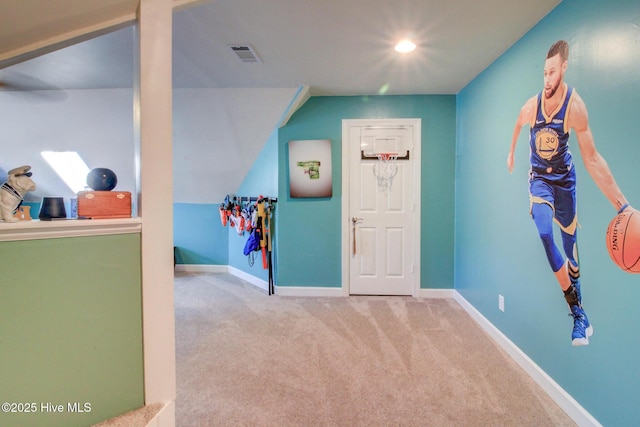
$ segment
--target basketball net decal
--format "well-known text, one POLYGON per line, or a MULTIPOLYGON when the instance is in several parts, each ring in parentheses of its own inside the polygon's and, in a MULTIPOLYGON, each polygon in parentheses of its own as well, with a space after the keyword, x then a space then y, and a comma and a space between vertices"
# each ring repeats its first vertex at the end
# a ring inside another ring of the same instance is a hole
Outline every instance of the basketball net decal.
POLYGON ((559 144, 559 140, 557 132, 555 130, 548 128, 544 128, 536 133, 536 140, 535 144, 537 153, 542 159, 547 160, 552 159, 554 155, 558 152, 559 144))

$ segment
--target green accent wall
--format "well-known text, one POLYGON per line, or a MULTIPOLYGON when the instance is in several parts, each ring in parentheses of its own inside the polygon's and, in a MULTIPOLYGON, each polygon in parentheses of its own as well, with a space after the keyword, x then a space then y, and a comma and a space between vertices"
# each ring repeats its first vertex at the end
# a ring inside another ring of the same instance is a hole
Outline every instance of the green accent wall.
POLYGON ((85 426, 105 420, 144 405, 141 279, 140 260, 140 234, 130 234, 5 242, 0 242, 0 258, 2 262, 2 278, 0 284, 0 402, 35 403, 36 413, 0 413, 0 426, 57 427, 85 426), (46 410, 62 404, 63 411, 54 413, 46 410), (69 412, 75 407, 84 411, 69 412))
POLYGON ((292 116, 287 125, 278 131, 279 158, 278 189, 279 196, 277 226, 278 230, 277 285, 303 287, 341 287, 341 200, 342 194, 341 169, 342 119, 422 118, 421 236, 421 288, 453 288, 453 272, 454 200, 456 97, 452 95, 412 95, 399 96, 312 97, 292 116), (332 143, 332 169, 333 189, 331 198, 301 199, 290 198, 288 188, 288 140, 330 139, 332 143))

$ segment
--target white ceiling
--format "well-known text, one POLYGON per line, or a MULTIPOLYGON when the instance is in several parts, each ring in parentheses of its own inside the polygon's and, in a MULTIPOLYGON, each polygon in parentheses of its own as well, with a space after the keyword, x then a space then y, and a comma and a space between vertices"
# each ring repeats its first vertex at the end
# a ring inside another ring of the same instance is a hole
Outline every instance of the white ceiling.
MULTIPOLYGON (((288 88, 308 85, 313 95, 418 94, 455 94, 514 43, 557 5, 559 0, 520 1, 497 0, 217 0, 187 7, 193 0, 173 0, 177 8, 174 14, 174 88, 288 88), (242 64, 228 49, 228 44, 251 44, 264 63, 242 64), (401 55, 393 51, 393 45, 399 38, 411 36, 419 47, 412 55, 401 55)), ((138 0, 21 0, 0 2, 0 69, 0 84, 3 89, 55 89, 132 87, 134 31, 128 25, 134 21, 138 0), (30 50, 41 57, 14 64, 31 57, 30 50), (105 30, 113 28, 120 30, 103 36, 105 30), (87 41, 85 34, 102 36, 87 41)))
POLYGON ((135 20, 138 0, 105 0, 95 1, 73 0, 11 0, 0 2, 0 61, 25 55, 32 51, 39 53, 47 50, 47 46, 52 45, 57 46, 69 41, 82 39, 84 34, 99 32, 108 27, 120 25, 135 20))

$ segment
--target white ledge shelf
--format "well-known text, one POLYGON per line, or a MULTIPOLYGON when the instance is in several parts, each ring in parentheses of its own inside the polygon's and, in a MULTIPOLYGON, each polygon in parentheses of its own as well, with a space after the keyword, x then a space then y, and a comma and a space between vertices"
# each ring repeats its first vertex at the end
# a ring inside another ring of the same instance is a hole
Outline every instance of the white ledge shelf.
POLYGON ((108 235, 119 234, 140 233, 142 228, 142 218, 124 218, 122 219, 97 219, 95 220, 75 219, 44 221, 37 220, 25 221, 21 221, 14 223, 10 223, 0 222, 0 241, 14 241, 74 237, 108 235))

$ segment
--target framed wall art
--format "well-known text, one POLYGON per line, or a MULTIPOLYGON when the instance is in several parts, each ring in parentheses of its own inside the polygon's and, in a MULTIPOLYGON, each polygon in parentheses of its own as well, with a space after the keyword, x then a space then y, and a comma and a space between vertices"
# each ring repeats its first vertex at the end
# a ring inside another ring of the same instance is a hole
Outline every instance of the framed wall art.
POLYGON ((331 151, 331 140, 325 139, 323 140, 299 140, 289 141, 288 145, 289 155, 289 180, 290 196, 293 198, 324 198, 332 196, 332 174, 331 151))

